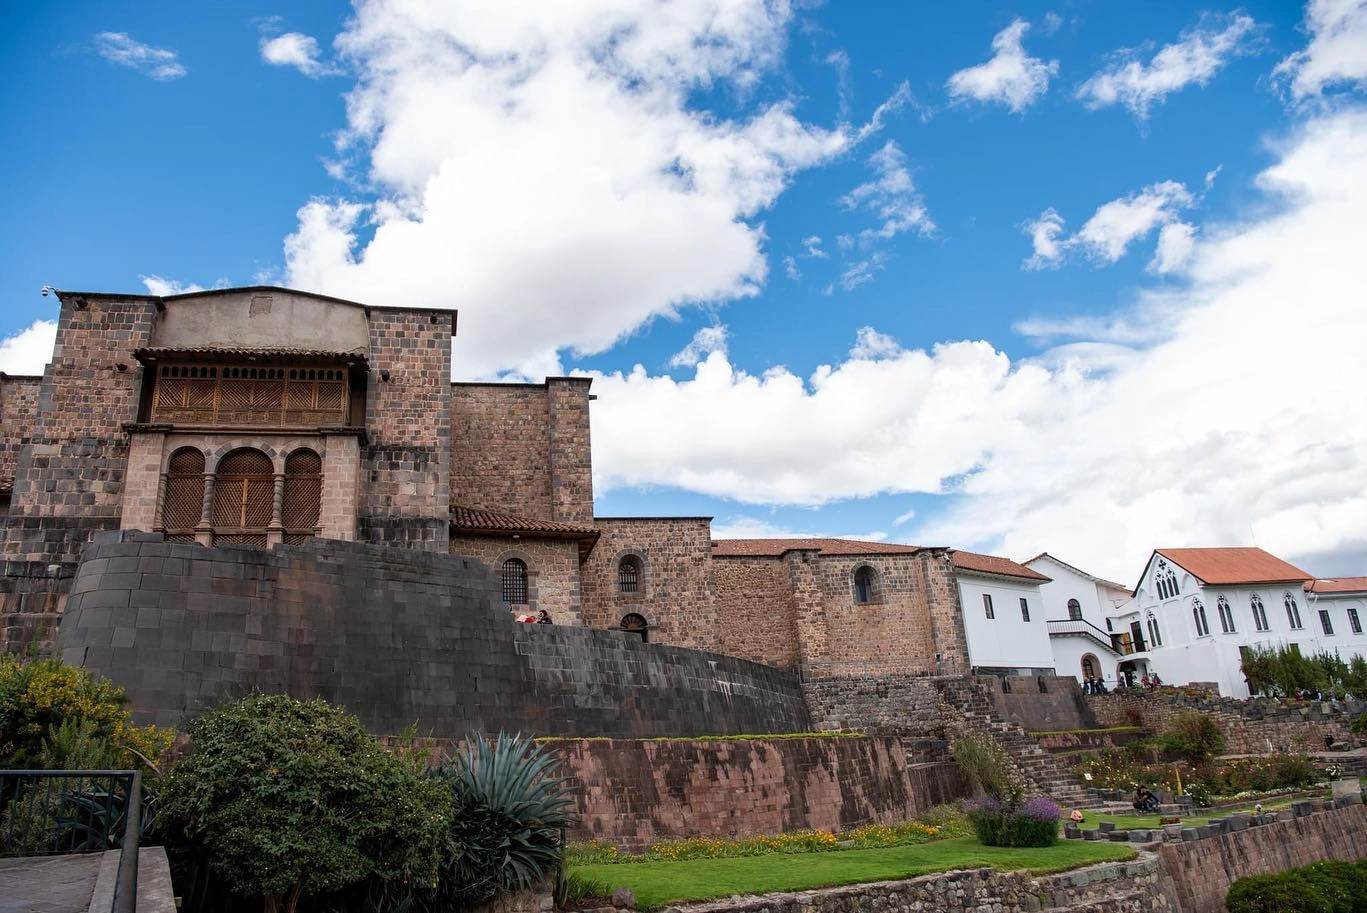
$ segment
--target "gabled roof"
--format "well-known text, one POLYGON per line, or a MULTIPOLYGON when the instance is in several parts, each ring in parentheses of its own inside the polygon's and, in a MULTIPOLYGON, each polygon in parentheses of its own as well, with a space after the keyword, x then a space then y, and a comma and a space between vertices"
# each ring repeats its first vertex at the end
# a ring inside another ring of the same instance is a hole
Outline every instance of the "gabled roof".
MULTIPOLYGON (((1302 582, 1313 580, 1313 576, 1257 547, 1219 547, 1215 548, 1174 548, 1156 549, 1145 567, 1144 574, 1156 556, 1162 556, 1190 573, 1205 585, 1224 585, 1302 582)), ((1132 592, 1137 593, 1143 574, 1132 592)))
POLYGON ((568 539, 579 541, 580 561, 587 558, 600 536, 600 531, 590 525, 532 518, 462 506, 453 505, 450 509, 450 532, 456 535, 485 536, 510 536, 545 539, 568 539))
POLYGON ((1053 579, 1006 558, 957 550, 952 550, 952 559, 956 569, 968 572, 1020 578, 1036 583, 1049 582, 1053 579))
POLYGON ((1367 592, 1367 577, 1346 577, 1319 579, 1313 580, 1304 585, 1304 590, 1318 594, 1367 592))
POLYGON ((712 556, 717 557, 779 557, 790 550, 818 550, 825 555, 881 555, 914 554, 924 550, 918 546, 851 540, 846 538, 807 538, 725 539, 712 540, 712 556))
POLYGON ((1130 592, 1126 586, 1104 578, 1100 578, 1086 572, 1054 556, 1046 551, 1039 554, 1023 562, 1024 566, 1029 566, 1034 562, 1041 559, 1047 559, 1091 581, 1116 590, 1130 592))
POLYGON ((135 349, 132 355, 144 364, 168 358, 192 357, 198 360, 217 361, 237 361, 246 360, 266 362, 274 362, 303 360, 363 364, 367 363, 367 354, 363 352, 336 351, 286 346, 211 346, 177 347, 152 346, 135 349))

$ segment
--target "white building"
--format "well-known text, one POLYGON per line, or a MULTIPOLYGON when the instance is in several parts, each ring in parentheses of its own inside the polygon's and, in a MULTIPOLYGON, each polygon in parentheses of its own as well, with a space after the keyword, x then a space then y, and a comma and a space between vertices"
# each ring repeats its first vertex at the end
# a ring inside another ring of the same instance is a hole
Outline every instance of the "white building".
POLYGON ((1126 668, 1143 672, 1126 654, 1126 639, 1116 635, 1128 633, 1128 628, 1116 627, 1113 617, 1131 601, 1131 593, 1125 586, 1087 573, 1045 552, 1024 562, 1025 566, 1046 576, 1050 580, 1039 587, 1056 671, 1061 675, 1072 675, 1082 682, 1092 679, 1103 680, 1109 688, 1122 676, 1126 668))
POLYGON ((962 610, 970 664, 974 671, 983 674, 1016 675, 1052 675, 1055 665, 1041 594, 1041 586, 1049 582, 1048 576, 1004 558, 955 550, 952 555, 962 610))
POLYGON ((1329 651, 1347 660, 1356 655, 1367 655, 1367 637, 1362 634, 1362 619, 1367 610, 1367 578, 1319 581, 1300 569, 1258 548, 1186 548, 1154 550, 1137 584, 1132 606, 1110 617, 1116 632, 1127 631, 1135 652, 1125 658, 1136 670, 1156 672, 1168 684, 1215 681, 1223 695, 1246 697, 1250 692, 1241 669, 1241 647, 1273 648, 1294 645, 1305 655, 1329 651))

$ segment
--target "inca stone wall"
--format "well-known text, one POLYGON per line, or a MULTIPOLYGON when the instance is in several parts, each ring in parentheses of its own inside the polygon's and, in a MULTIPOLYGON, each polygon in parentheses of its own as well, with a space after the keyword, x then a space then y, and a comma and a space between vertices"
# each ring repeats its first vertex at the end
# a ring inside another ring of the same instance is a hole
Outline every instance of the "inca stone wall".
POLYGON ((602 535, 582 569, 585 623, 595 627, 617 627, 625 615, 638 612, 649 624, 651 641, 716 651, 764 662, 764 658, 731 651, 720 633, 735 622, 719 613, 713 602, 710 575, 710 524, 707 518, 598 518, 592 521, 602 535), (637 592, 619 592, 618 566, 629 554, 639 561, 642 572, 637 592))
POLYGON ((138 721, 180 726, 188 715, 253 690, 322 697, 351 709, 376 733, 397 733, 412 723, 440 738, 460 738, 473 731, 629 738, 808 731, 811 722, 792 674, 717 654, 645 643, 621 633, 561 625, 519 625, 501 604, 495 576, 473 559, 360 543, 313 540, 302 546, 270 550, 166 543, 156 535, 123 531, 103 534, 85 551, 58 636, 60 656, 125 686, 138 721))
POLYGON ((1357 743, 1349 728, 1354 717, 1367 708, 1362 700, 1349 703, 1309 702, 1291 705, 1250 700, 1245 701, 1197 692, 1190 696, 1182 693, 1136 691, 1086 697, 1101 727, 1142 725, 1156 732, 1163 732, 1178 713, 1198 712, 1214 720, 1224 733, 1227 753, 1262 753, 1270 750, 1321 750, 1326 736, 1337 742, 1357 743))
POLYGON ((570 778, 580 822, 570 839, 598 839, 634 851, 658 840, 696 836, 756 836, 811 828, 837 832, 870 823, 890 824, 910 820, 931 806, 957 798, 964 792, 953 763, 944 757, 932 764, 909 763, 900 740, 889 738, 808 738, 719 741, 552 741, 548 744, 562 759, 560 774, 570 778))
POLYGON ((448 311, 389 310, 371 309, 369 316, 371 382, 367 391, 366 418, 369 443, 360 448, 359 536, 366 540, 444 553, 449 537, 452 389, 450 384, 452 316, 448 311))

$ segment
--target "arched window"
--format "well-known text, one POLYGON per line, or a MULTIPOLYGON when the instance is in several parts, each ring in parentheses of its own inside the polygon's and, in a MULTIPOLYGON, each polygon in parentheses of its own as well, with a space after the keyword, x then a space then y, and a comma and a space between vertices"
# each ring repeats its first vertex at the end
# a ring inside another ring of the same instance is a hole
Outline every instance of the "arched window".
POLYGON ((1284 593, 1284 604, 1289 624, 1292 629, 1300 629, 1303 627, 1296 599, 1290 592, 1284 593))
POLYGON ((288 544, 297 544, 316 534, 320 514, 322 475, 322 461, 317 453, 309 449, 299 449, 291 453, 286 460, 282 505, 282 521, 284 528, 284 541, 288 544))
POLYGON ((640 559, 635 556, 629 555, 622 558, 618 566, 618 592, 623 593, 636 593, 640 590, 642 571, 640 559))
POLYGON ((203 454, 195 448, 181 448, 174 452, 169 460, 163 499, 160 525, 168 541, 195 542, 195 528, 200 524, 203 505, 205 460, 203 454))
POLYGON ((1157 589, 1160 599, 1172 598, 1178 595, 1179 589, 1175 573, 1165 560, 1159 560, 1155 580, 1157 589))
POLYGON ((1235 625, 1231 608, 1227 599, 1224 595, 1219 595, 1217 602, 1217 611, 1219 615, 1223 633, 1235 633, 1235 625))
POLYGON ((212 521, 215 542, 247 544, 265 547, 267 540, 267 528, 271 522, 274 498, 274 469, 271 459, 259 450, 246 448, 232 451, 220 461, 215 476, 212 521))
POLYGON ((1067 606, 1068 616, 1069 620, 1082 620, 1082 609, 1079 601, 1075 599, 1068 599, 1067 606))
POLYGON ((1265 632, 1269 630, 1269 626, 1265 610, 1264 605, 1259 595, 1255 594, 1250 597, 1250 605, 1252 612, 1256 630, 1260 632, 1265 632))
POLYGON ((1162 643, 1161 634, 1157 620, 1153 613, 1147 614, 1147 621, 1150 638, 1150 647, 1161 647, 1162 643))
POLYGON ((1199 598, 1193 599, 1192 608, 1193 616, 1196 628, 1196 633, 1197 637, 1209 636, 1210 632, 1207 616, 1202 602, 1199 598))
POLYGON ((509 558, 503 562, 501 571, 502 577, 502 593, 504 602, 515 605, 528 604, 527 566, 522 560, 515 558, 509 558))
POLYGON ((877 600, 877 576, 873 568, 867 565, 863 565, 856 569, 854 576, 854 582, 855 602, 861 604, 871 603, 877 600))
POLYGON ((1094 658, 1089 654, 1083 657, 1081 663, 1084 680, 1092 680, 1096 679, 1094 658))
POLYGON ((648 625, 646 619, 641 615, 637 613, 629 613, 622 618, 620 622, 620 629, 625 632, 639 635, 644 643, 648 640, 648 625))

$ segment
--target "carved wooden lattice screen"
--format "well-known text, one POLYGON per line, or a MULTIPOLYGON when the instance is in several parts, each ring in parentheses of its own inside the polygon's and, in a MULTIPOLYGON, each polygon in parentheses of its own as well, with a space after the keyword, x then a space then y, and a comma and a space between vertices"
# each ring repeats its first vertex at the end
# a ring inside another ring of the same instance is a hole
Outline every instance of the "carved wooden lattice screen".
POLYGON ((173 453, 169 461, 161 513, 161 525, 168 541, 189 542, 195 541, 194 531, 200 521, 203 504, 205 459, 201 452, 193 448, 182 448, 173 453))
POLYGON ((321 501, 322 467, 321 459, 317 453, 308 449, 300 449, 291 453, 286 461, 282 508, 282 519, 284 527, 284 541, 288 544, 298 544, 315 534, 319 518, 321 501))
POLYGON ((228 454, 219 464, 215 479, 213 501, 213 520, 215 543, 238 543, 264 547, 267 543, 267 529, 272 517, 274 494, 274 475, 272 462, 263 452, 251 449, 240 449, 228 454))
POLYGON ((161 365, 158 373, 152 411, 152 421, 176 424, 229 426, 311 426, 345 424, 347 412, 347 376, 345 370, 336 368, 161 365))

